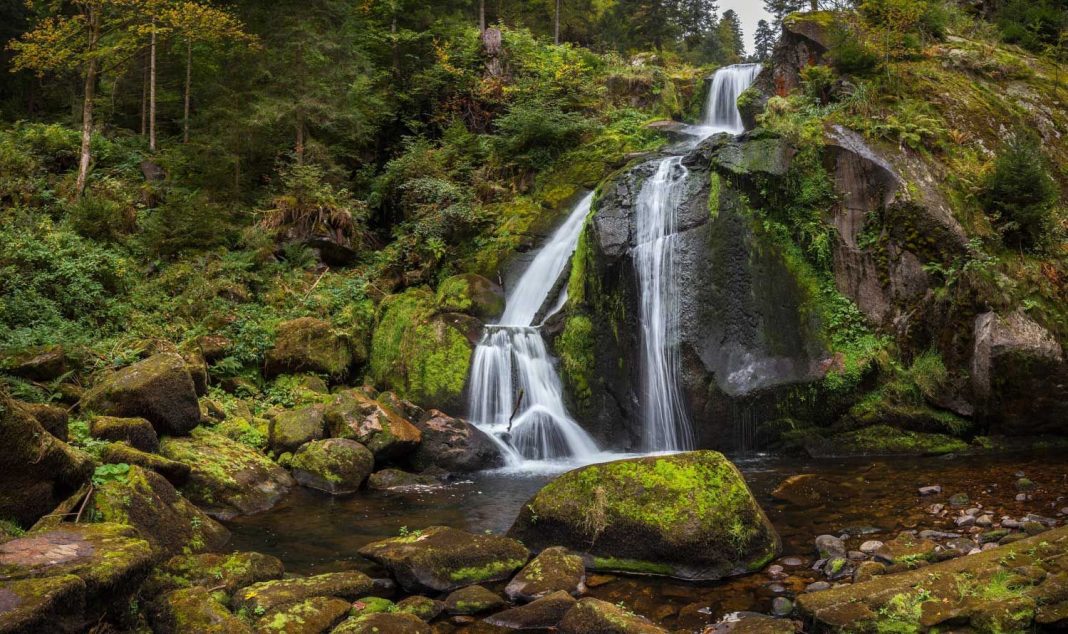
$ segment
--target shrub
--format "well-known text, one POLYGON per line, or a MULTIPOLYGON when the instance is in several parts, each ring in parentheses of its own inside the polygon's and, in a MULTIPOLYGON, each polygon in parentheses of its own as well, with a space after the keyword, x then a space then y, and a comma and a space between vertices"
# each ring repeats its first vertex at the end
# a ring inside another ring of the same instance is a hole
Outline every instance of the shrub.
POLYGON ((1038 249, 1048 242, 1054 231, 1053 209, 1058 197, 1056 186, 1050 175, 1036 138, 1029 134, 1017 134, 1000 148, 994 166, 985 179, 981 196, 985 209, 992 217, 1006 244, 1018 248, 1030 250, 1038 249))
POLYGON ((499 154, 521 168, 535 170, 546 166, 561 153, 577 144, 585 134, 593 128, 592 124, 579 114, 564 112, 556 105, 537 100, 518 102, 512 105, 507 113, 496 121, 497 133, 496 143, 499 154))
POLYGON ((280 169, 281 188, 279 192, 270 200, 269 207, 263 214, 261 224, 264 228, 283 233, 290 231, 302 238, 323 234, 327 235, 340 244, 356 247, 362 242, 365 236, 366 205, 353 197, 348 190, 336 188, 326 181, 323 168, 313 164, 289 164, 280 169))
POLYGON ((136 230, 136 209, 121 190, 122 184, 106 181, 103 185, 95 186, 79 199, 67 205, 67 218, 72 229, 82 236, 99 241, 117 241, 136 230))
POLYGON ((805 93, 811 99, 821 104, 829 103, 831 91, 835 80, 835 75, 831 68, 821 65, 814 65, 804 68, 801 72, 801 79, 805 93))
POLYGON ((1062 1, 1059 8, 1056 0, 1010 0, 998 11, 997 20, 1003 39, 1007 42, 1019 45, 1033 52, 1043 52, 1046 47, 1057 47, 1060 43, 1061 33, 1068 25, 1068 15, 1062 1))
POLYGON ((208 249, 226 243, 229 237, 226 211, 221 206, 211 203, 202 193, 171 189, 165 193, 163 202, 156 208, 142 214, 142 243, 148 252, 156 256, 170 257, 190 249, 208 249))
POLYGON ((831 45, 827 56, 830 62, 840 73, 858 76, 869 76, 877 70, 880 62, 879 55, 873 50, 854 32, 842 29, 832 33, 831 45))

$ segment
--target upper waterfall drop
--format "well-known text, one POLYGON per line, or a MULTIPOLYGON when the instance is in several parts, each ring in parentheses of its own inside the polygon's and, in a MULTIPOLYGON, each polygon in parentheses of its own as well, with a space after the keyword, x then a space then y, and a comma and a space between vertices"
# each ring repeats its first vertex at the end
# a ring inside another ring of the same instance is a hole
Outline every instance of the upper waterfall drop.
POLYGON ((744 125, 737 107, 737 101, 742 92, 752 85, 762 68, 761 63, 730 65, 716 71, 713 77, 701 126, 709 128, 711 133, 726 132, 738 134, 744 131, 744 125))

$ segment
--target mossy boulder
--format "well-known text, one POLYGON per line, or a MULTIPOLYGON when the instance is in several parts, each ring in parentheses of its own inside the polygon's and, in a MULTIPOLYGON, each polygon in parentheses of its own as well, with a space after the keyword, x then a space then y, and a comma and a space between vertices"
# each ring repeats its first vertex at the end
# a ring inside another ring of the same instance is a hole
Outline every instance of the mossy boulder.
POLYGON ((355 440, 369 449, 379 461, 399 458, 413 451, 420 444, 422 435, 419 429, 391 407, 373 399, 361 390, 355 389, 338 393, 325 410, 325 418, 331 436, 355 440))
POLYGON ((682 454, 639 458, 588 466, 564 474, 541 489, 520 512, 508 535, 538 550, 557 544, 587 554, 587 567, 599 570, 668 576, 691 580, 714 580, 759 569, 779 552, 781 541, 735 466, 717 451, 699 451, 682 454))
POLYGON ((233 596, 233 606, 235 610, 245 610, 251 614, 267 612, 288 604, 319 596, 331 596, 353 600, 365 595, 373 588, 373 581, 365 574, 355 571, 322 574, 308 577, 284 579, 260 582, 238 590, 233 596))
POLYGON ((301 447, 293 457, 290 464, 293 476, 297 482, 303 486, 327 492, 333 495, 340 495, 356 492, 372 471, 374 464, 374 457, 368 449, 355 441, 341 438, 333 438, 325 440, 309 442, 301 447))
POLYGON ((563 618, 578 602, 568 592, 560 590, 535 600, 528 604, 502 611, 485 619, 486 624, 511 630, 548 630, 557 626, 563 618))
POLYGON ((445 602, 418 595, 414 595, 397 602, 396 607, 396 612, 412 614, 426 622, 430 622, 439 616, 445 610, 445 602))
POLYGON ((275 557, 255 552, 237 552, 228 554, 209 553, 176 555, 155 568, 142 588, 142 595, 154 596, 176 590, 198 586, 230 594, 239 589, 259 582, 280 579, 284 573, 284 567, 281 561, 275 557))
POLYGON ((409 458, 409 462, 415 469, 420 471, 435 467, 454 472, 470 472, 503 466, 504 458, 496 443, 485 433, 467 421, 449 416, 438 410, 430 410, 424 418, 416 424, 422 434, 422 440, 418 448, 409 458))
POLYGON ((103 521, 132 526, 150 543, 158 557, 169 557, 185 549, 193 552, 220 549, 229 539, 229 531, 179 494, 170 482, 155 472, 132 465, 124 476, 108 480, 96 487, 92 500, 92 507, 103 521))
POLYGON ((123 442, 143 452, 153 453, 159 450, 159 437, 150 422, 143 418, 122 418, 102 416, 92 418, 90 425, 90 435, 96 439, 117 442, 123 442))
POLYGON ((58 344, 48 346, 35 346, 6 352, 0 359, 0 367, 6 373, 33 381, 44 382, 50 382, 59 378, 68 372, 69 364, 65 349, 58 344))
POLYGON ((205 588, 194 587, 168 593, 155 602, 150 611, 152 631, 158 634, 186 634, 192 632, 208 634, 252 634, 253 630, 243 621, 232 613, 205 588))
POLYGON ((497 594, 479 585, 472 585, 451 592, 445 599, 446 611, 451 615, 472 615, 497 610, 506 606, 507 602, 497 594))
POLYGON ((577 596, 585 593, 585 568, 582 557, 569 553, 566 549, 558 547, 549 547, 540 553, 512 579, 505 589, 505 593, 514 601, 528 602, 559 591, 564 591, 577 596))
POLYGON ((7 634, 27 634, 51 632, 74 632, 84 625, 85 593, 85 583, 76 575, 58 575, 50 577, 25 579, 12 581, 0 581, 0 632, 7 634))
POLYGON ((379 317, 372 339, 369 373, 377 387, 394 391, 401 396, 423 406, 435 405, 449 409, 460 408, 474 346, 470 325, 461 319, 452 319, 437 312, 434 294, 424 289, 409 289, 404 293, 384 298, 379 307, 379 317))
POLYGON ((360 549, 359 553, 386 568, 402 588, 413 593, 425 591, 445 592, 469 585, 507 579, 527 562, 530 553, 519 541, 496 535, 474 534, 450 527, 435 526, 405 535, 372 543, 360 549))
POLYGON ((349 602, 335 597, 314 597, 273 610, 256 621, 255 632, 262 634, 319 634, 330 631, 348 616, 351 606, 349 602))
POLYGON ((281 374, 307 372, 323 374, 334 377, 342 377, 347 374, 351 366, 361 364, 366 360, 355 358, 348 337, 334 330, 330 323, 311 317, 307 317, 281 323, 277 328, 275 344, 266 354, 266 372, 270 377, 281 374))
POLYGON ((804 441, 805 450, 814 458, 875 456, 929 456, 968 451, 968 445, 964 441, 944 434, 907 431, 886 425, 877 425, 824 437, 812 436, 804 441))
POLYGON ((326 426, 322 406, 311 406, 282 412, 275 415, 268 425, 268 442, 270 449, 278 454, 295 451, 306 443, 324 438, 326 434, 326 426))
POLYGON ((655 625, 647 619, 631 612, 623 607, 593 598, 584 598, 567 612, 559 624, 558 631, 564 634, 666 634, 667 631, 655 625))
POLYGON ((332 634, 431 634, 431 627, 414 615, 400 612, 393 613, 373 613, 350 618, 346 620, 333 630, 332 634))
POLYGON ((188 438, 165 437, 161 443, 161 452, 165 457, 188 465, 191 470, 189 481, 182 490, 187 497, 215 518, 226 520, 242 514, 249 514, 268 510, 288 491, 295 482, 284 469, 250 447, 204 429, 195 429, 188 438))
POLYGON ((417 488, 434 487, 442 485, 441 479, 433 475, 415 474, 406 472, 398 469, 389 468, 375 472, 368 477, 367 483, 368 489, 382 491, 403 491, 417 488))
POLYGON ((468 314, 483 320, 490 320, 498 317, 503 313, 505 306, 505 294, 500 285, 480 275, 474 274, 461 274, 446 279, 439 285, 436 298, 438 306, 443 312, 459 312, 468 314))
POLYGON ((358 599, 351 604, 350 616, 359 616, 367 614, 391 612, 395 610, 395 605, 393 601, 382 597, 371 596, 358 599))
POLYGON ((16 521, 25 526, 30 526, 85 483, 93 472, 93 464, 88 455, 71 447, 45 430, 36 419, 0 391, 0 462, 0 517, 16 521))
POLYGON ((81 580, 86 616, 99 615, 114 607, 126 608, 129 599, 139 587, 149 572, 154 559, 152 548, 133 527, 108 523, 63 524, 58 528, 37 532, 0 544, 0 577, 5 584, 14 581, 73 575, 81 580))
POLYGON ((66 408, 55 405, 39 403, 20 403, 19 405, 38 421, 44 429, 57 438, 65 442, 69 441, 69 416, 66 408))
POLYGON ((134 448, 123 442, 113 442, 104 447, 101 451, 101 459, 106 464, 128 464, 132 466, 138 466, 156 472, 165 478, 176 487, 180 487, 187 483, 191 470, 188 465, 169 459, 157 454, 145 452, 134 448))
POLYGON ((82 404, 84 410, 115 417, 143 417, 151 423, 159 434, 184 435, 197 426, 201 419, 198 399, 193 381, 182 357, 174 353, 160 353, 105 376, 85 395, 82 404))

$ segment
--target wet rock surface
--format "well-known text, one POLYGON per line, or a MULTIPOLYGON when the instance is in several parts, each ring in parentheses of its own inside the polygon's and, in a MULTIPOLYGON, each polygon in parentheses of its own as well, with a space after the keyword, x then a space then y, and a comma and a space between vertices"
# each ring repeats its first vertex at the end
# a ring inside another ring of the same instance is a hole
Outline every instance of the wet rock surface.
POLYGON ((409 458, 411 465, 417 470, 424 470, 433 467, 456 472, 468 472, 503 466, 504 459, 495 443, 483 432, 467 421, 449 416, 439 410, 430 410, 425 417, 416 424, 423 438, 418 448, 409 458))

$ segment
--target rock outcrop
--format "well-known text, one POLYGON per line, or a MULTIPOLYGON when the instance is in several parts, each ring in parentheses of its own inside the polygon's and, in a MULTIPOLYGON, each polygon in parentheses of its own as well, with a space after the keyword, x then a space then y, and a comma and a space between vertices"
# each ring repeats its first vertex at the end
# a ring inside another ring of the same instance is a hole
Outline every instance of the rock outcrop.
POLYGON ((182 357, 174 353, 161 353, 105 376, 85 396, 82 403, 83 409, 103 415, 127 418, 140 417, 148 420, 160 435, 185 435, 199 424, 201 416, 195 386, 182 357))
POLYGON ((268 375, 273 376, 278 374, 307 372, 323 374, 334 377, 344 377, 352 365, 362 363, 364 359, 354 358, 352 348, 347 337, 335 331, 329 323, 315 318, 306 317, 279 324, 274 347, 266 353, 266 370, 268 375))
POLYGON ((374 458, 371 452, 364 446, 352 440, 336 438, 326 440, 310 442, 301 447, 293 457, 291 464, 292 474, 296 481, 303 486, 320 490, 335 495, 342 495, 356 492, 373 470, 374 458))
POLYGON ((421 432, 422 440, 418 448, 409 457, 409 461, 416 470, 425 470, 433 467, 454 472, 470 472, 503 466, 504 459, 498 446, 488 435, 467 421, 449 416, 438 410, 432 410, 416 425, 421 432))

